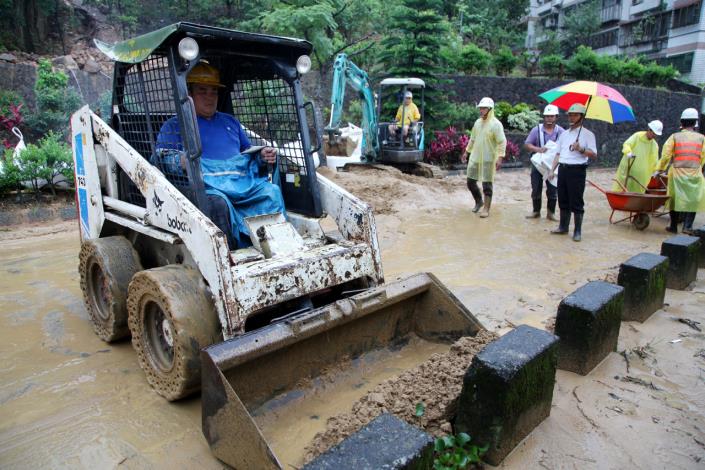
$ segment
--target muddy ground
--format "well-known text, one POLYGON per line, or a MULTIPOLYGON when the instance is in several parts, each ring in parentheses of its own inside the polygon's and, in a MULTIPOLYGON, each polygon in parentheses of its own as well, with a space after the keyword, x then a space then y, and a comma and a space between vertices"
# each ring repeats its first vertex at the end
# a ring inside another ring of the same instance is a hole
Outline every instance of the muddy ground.
MULTIPOLYGON (((5 228, 0 231, 0 468, 223 468, 211 454, 200 430, 200 399, 196 397, 172 405, 151 392, 128 342, 108 345, 95 338, 82 302, 76 269, 79 244, 76 221, 5 228)), ((523 322, 540 328, 549 324, 561 299, 588 280, 614 279, 620 262, 642 251, 658 252, 665 237, 665 218, 655 219, 643 233, 626 224, 609 224, 610 211, 603 195, 593 188, 586 188, 587 210, 581 243, 547 233, 556 223, 522 218, 530 210, 528 171, 499 171, 491 217, 483 220, 470 212, 469 196, 461 176, 431 181, 382 169, 332 175, 335 181, 374 205, 386 279, 424 270, 435 273, 488 329, 500 334, 523 322)), ((667 291, 665 307, 644 323, 622 323, 618 349, 625 354, 613 353, 586 378, 558 370, 551 415, 505 461, 502 468, 529 468, 703 468, 705 455, 705 335, 676 320, 686 318, 705 324, 705 271, 700 269, 698 281, 687 291, 667 291)), ((611 173, 591 170, 589 177, 607 187, 611 173)), ((701 213, 695 223, 702 226, 705 219, 701 213)))

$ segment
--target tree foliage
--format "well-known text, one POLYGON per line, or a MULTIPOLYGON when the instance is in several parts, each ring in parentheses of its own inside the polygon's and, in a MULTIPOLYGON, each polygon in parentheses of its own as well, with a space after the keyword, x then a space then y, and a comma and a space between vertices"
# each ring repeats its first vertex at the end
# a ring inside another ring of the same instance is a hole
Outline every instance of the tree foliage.
POLYGON ((69 115, 76 110, 80 104, 80 98, 73 90, 68 87, 68 77, 62 71, 54 71, 51 63, 47 60, 40 60, 37 72, 37 77, 34 88, 36 99, 36 111, 27 118, 27 124, 35 134, 41 136, 51 131, 55 132, 65 137, 68 132, 69 115))
POLYGON ((387 36, 380 43, 379 62, 383 64, 384 76, 417 77, 423 79, 426 84, 426 111, 432 117, 437 111, 441 105, 434 86, 440 82, 439 75, 444 71, 441 66, 441 57, 440 52, 444 37, 448 34, 447 22, 439 15, 440 7, 440 0, 402 0, 391 11, 389 19, 387 36))
POLYGON ((461 52, 460 63, 459 63, 461 70, 472 75, 478 74, 479 75, 486 74, 489 70, 492 60, 491 54, 471 42, 462 48, 461 52))
POLYGON ((601 4, 598 0, 590 0, 587 2, 575 5, 570 12, 566 13, 564 21, 564 28, 560 36, 564 51, 569 54, 573 52, 579 45, 587 43, 592 35, 598 32, 601 26, 600 8, 601 4))

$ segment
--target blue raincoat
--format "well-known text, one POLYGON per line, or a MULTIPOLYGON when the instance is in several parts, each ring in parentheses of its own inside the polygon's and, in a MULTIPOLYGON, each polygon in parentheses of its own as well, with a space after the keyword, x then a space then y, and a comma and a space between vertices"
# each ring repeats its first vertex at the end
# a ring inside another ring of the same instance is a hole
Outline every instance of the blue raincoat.
MULTIPOLYGON (((202 144, 201 167, 202 175, 207 194, 223 198, 229 207, 232 236, 239 248, 251 245, 250 235, 244 220, 248 217, 279 212, 285 214, 285 207, 280 187, 268 181, 266 167, 259 157, 240 153, 251 146, 249 141, 240 123, 232 116, 218 112, 210 119, 198 117, 199 130, 202 144)), ((157 142, 157 149, 183 150, 177 118, 171 118, 161 127, 157 142)), ((279 182, 277 167, 272 180, 279 182)))

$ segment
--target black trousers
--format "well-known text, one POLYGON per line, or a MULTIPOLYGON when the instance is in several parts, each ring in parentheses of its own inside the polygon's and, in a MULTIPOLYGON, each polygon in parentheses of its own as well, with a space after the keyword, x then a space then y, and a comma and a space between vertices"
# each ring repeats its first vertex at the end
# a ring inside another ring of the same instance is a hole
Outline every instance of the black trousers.
POLYGON ((572 212, 581 214, 584 213, 584 200, 583 198, 585 186, 587 165, 572 165, 560 164, 560 168, 558 174, 558 185, 557 189, 558 197, 558 202, 560 210, 568 210, 572 212))
MULTIPOLYGON (((543 186, 543 177, 539 171, 531 164, 531 183, 532 191, 531 196, 533 204, 533 212, 540 212, 542 195, 541 197, 543 186)), ((555 209, 557 197, 557 188, 546 181, 546 195, 548 202, 547 207, 550 212, 555 212, 555 209)))

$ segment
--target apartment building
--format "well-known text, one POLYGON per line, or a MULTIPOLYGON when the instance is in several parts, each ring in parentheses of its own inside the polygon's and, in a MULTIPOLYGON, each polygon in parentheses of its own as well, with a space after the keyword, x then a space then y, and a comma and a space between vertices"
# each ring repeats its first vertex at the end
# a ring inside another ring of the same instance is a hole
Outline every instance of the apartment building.
MULTIPOLYGON (((702 0, 597 0, 600 11, 600 30, 586 43, 600 54, 632 56, 642 55, 663 65, 671 64, 680 71, 682 77, 696 84, 705 84, 705 13, 702 0)), ((534 50, 542 40, 545 30, 559 30, 563 27, 565 18, 575 7, 589 0, 531 0, 529 13, 527 17, 527 32, 526 47, 534 50)))

